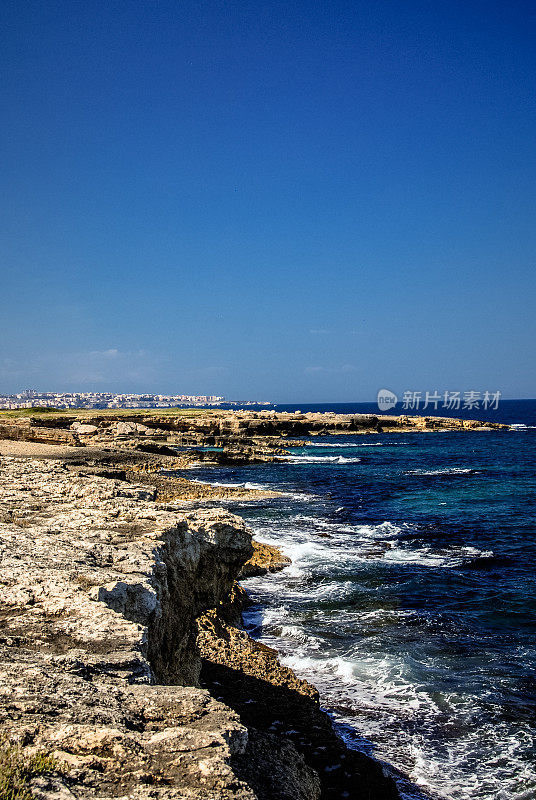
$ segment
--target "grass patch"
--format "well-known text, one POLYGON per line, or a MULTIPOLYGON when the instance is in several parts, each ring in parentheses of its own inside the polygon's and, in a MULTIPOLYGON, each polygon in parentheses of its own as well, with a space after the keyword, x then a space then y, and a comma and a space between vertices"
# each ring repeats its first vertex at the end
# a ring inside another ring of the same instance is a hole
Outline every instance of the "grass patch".
POLYGON ((82 418, 105 418, 151 416, 159 417, 168 416, 182 416, 191 417, 201 415, 210 415, 216 413, 218 409, 186 408, 176 408, 154 409, 148 408, 130 409, 63 409, 35 407, 35 408, 0 410, 0 418, 15 418, 45 415, 53 413, 59 416, 82 418))
POLYGON ((32 408, 27 408, 3 410, 0 411, 0 416, 9 418, 24 417, 39 415, 62 414, 66 413, 66 410, 49 407, 30 407, 32 408))
POLYGON ((51 414, 60 414, 65 412, 65 410, 53 407, 45 407, 38 406, 32 407, 19 409, 15 409, 7 411, 7 413, 13 412, 21 416, 32 416, 36 414, 40 414, 44 415, 51 414))
POLYGON ((60 765, 57 759, 44 751, 39 751, 32 755, 26 755, 20 747, 3 742, 0 746, 0 800, 32 800, 32 795, 28 787, 29 781, 36 776, 60 771, 60 765))

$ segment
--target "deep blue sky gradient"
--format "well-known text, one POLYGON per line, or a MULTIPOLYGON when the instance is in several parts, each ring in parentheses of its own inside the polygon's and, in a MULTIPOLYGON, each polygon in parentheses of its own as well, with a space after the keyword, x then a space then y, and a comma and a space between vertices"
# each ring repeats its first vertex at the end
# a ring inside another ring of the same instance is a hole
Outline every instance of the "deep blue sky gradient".
POLYGON ((535 62, 536 4, 529 2, 287 2, 202 2, 6 2, 1 9, 1 177, 0 392, 25 388, 212 393, 285 402, 372 400, 378 389, 500 390, 508 397, 536 396, 535 62))

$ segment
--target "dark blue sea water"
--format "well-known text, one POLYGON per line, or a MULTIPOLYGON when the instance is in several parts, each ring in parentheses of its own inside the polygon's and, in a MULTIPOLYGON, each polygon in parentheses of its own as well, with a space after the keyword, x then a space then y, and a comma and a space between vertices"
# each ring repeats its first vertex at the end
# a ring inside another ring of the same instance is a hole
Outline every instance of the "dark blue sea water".
POLYGON ((280 651, 283 662, 320 688, 323 705, 333 714, 348 742, 401 771, 400 787, 407 798, 435 797, 455 800, 536 798, 536 592, 536 426, 536 401, 505 401, 499 420, 518 425, 507 432, 406 433, 314 438, 285 462, 241 468, 198 469, 196 476, 201 481, 269 486, 285 493, 280 499, 230 506, 249 521, 257 539, 277 545, 292 558, 292 565, 277 575, 250 579, 244 584, 256 604, 246 618, 251 634, 280 651))

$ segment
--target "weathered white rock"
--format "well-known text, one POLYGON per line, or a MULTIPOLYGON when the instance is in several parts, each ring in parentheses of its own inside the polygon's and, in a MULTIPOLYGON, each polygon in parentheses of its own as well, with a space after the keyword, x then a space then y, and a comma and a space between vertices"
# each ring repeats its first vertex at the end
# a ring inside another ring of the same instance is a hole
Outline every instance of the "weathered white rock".
POLYGON ((99 429, 95 425, 77 422, 75 422, 70 425, 70 429, 74 432, 80 435, 93 435, 97 433, 99 429))
POLYGON ((135 422, 121 421, 115 423, 111 426, 113 431, 117 435, 129 435, 137 433, 137 425, 135 422))
POLYGON ((66 766, 66 774, 39 777, 32 782, 33 795, 43 800, 79 798, 210 798, 254 800, 256 794, 233 772, 233 756, 244 753, 248 734, 235 713, 201 689, 177 684, 196 682, 199 670, 194 621, 201 611, 216 604, 229 590, 238 569, 251 553, 250 537, 242 521, 221 510, 181 514, 160 509, 148 497, 147 488, 95 476, 75 476, 60 463, 2 457, 0 467, 0 732, 31 752, 39 747, 55 754, 66 766))

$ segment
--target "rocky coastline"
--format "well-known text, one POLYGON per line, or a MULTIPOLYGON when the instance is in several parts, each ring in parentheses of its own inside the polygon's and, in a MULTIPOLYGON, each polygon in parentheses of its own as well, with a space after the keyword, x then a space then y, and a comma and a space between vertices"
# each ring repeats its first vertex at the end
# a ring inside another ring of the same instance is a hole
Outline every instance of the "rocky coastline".
MULTIPOLYGON (((241 627, 241 611, 248 598, 237 582, 242 577, 283 568, 289 560, 275 548, 253 542, 243 520, 216 506, 222 499, 262 500, 275 494, 242 487, 212 487, 172 474, 197 462, 226 463, 272 460, 284 454, 305 435, 377 431, 376 418, 339 420, 339 415, 272 415, 260 412, 160 415, 139 414, 122 421, 106 412, 88 417, 56 414, 0 419, 0 544, 2 561, 0 607, 0 787, 10 799, 69 800, 76 798, 194 798, 214 800, 315 800, 346 797, 367 800, 396 800, 396 785, 371 758, 347 749, 320 708, 316 689, 279 663, 276 652, 251 639, 241 627)), ((411 423, 410 430, 437 430, 426 423, 411 423)), ((403 430, 407 420, 393 417, 394 429, 403 430)), ((462 422, 460 430, 490 427, 462 422)))
POLYGON ((289 453, 289 448, 303 445, 303 437, 327 435, 361 434, 365 435, 381 432, 426 432, 446 430, 488 430, 507 429, 508 425, 443 417, 351 414, 254 411, 172 410, 166 413, 159 411, 120 412, 106 411, 99 412, 81 411, 69 413, 51 409, 23 415, 12 412, 0 413, 0 439, 34 442, 56 445, 102 449, 112 448, 159 455, 175 455, 183 466, 201 462, 209 464, 258 463, 272 461, 289 453))
POLYGON ((317 691, 278 663, 275 652, 253 641, 239 627, 243 593, 235 582, 239 576, 282 566, 286 560, 273 548, 254 546, 242 520, 219 508, 190 509, 156 501, 156 488, 118 478, 80 472, 79 465, 59 458, 27 458, 3 455, 1 459, 0 502, 2 562, 0 620, 0 723, 2 747, 16 748, 22 759, 45 753, 53 767, 41 775, 28 776, 27 789, 35 798, 244 798, 397 797, 396 790, 375 762, 347 751, 319 706, 317 691))

